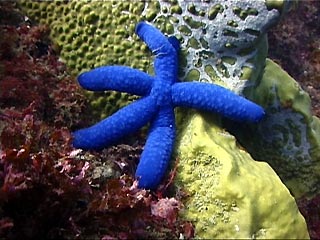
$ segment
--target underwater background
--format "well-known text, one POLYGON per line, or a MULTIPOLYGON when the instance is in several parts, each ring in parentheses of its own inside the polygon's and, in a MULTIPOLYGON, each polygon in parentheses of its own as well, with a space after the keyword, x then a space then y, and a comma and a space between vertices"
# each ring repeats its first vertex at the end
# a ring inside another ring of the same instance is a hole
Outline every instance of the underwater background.
MULTIPOLYGON (((208 171, 204 159, 214 166, 213 175, 224 174, 220 157, 229 157, 204 151, 202 146, 193 150, 185 141, 189 130, 202 133, 201 127, 209 125, 203 132, 215 135, 228 135, 226 127, 239 141, 225 140, 211 145, 214 150, 227 147, 235 151, 240 163, 250 158, 242 151, 245 147, 255 160, 261 160, 261 156, 253 151, 252 142, 246 143, 249 135, 235 131, 232 123, 221 126, 218 120, 205 115, 201 117, 182 111, 176 121, 182 126, 173 163, 161 185, 154 192, 138 188, 134 175, 145 141, 147 133, 145 129, 125 139, 119 144, 100 151, 83 151, 72 148, 72 131, 90 125, 112 113, 137 97, 114 92, 90 94, 79 87, 76 79, 79 72, 96 67, 107 59, 106 65, 118 64, 133 66, 152 73, 152 56, 146 47, 134 36, 130 36, 115 26, 129 21, 133 24, 138 22, 134 14, 128 14, 129 20, 117 14, 116 8, 111 9, 113 16, 107 24, 107 29, 116 33, 112 37, 83 26, 84 32, 88 31, 88 36, 101 35, 98 45, 89 37, 85 46, 75 45, 75 49, 69 49, 62 37, 77 26, 57 24, 62 28, 52 29, 54 25, 39 19, 51 19, 54 9, 48 9, 32 1, 0 2, 0 189, 0 236, 6 239, 31 239, 36 238, 83 239, 94 238, 109 239, 148 238, 239 237, 264 238, 309 236, 313 239, 320 239, 320 194, 315 185, 319 185, 318 175, 306 170, 302 172, 313 177, 306 189, 296 183, 280 169, 276 171, 284 185, 278 180, 270 180, 270 188, 256 180, 274 174, 266 165, 257 167, 250 161, 243 163, 249 165, 244 172, 250 176, 248 182, 257 182, 244 191, 233 190, 243 183, 235 177, 243 170, 228 175, 224 180, 205 175, 195 179, 190 176, 208 171), (245 207, 239 199, 259 198, 262 189, 266 189, 261 201, 253 203, 262 208, 248 207, 245 214, 235 215, 245 207), (212 179, 212 189, 220 195, 210 198, 211 193, 207 187, 202 192, 200 179, 212 179), (275 205, 261 204, 275 197, 274 192, 282 192, 275 205), (276 205, 290 205, 286 214, 277 210, 276 205), (233 194, 232 198, 217 187, 222 181, 228 181, 222 189, 233 194), (248 169, 266 170, 260 176, 247 170, 248 169), (103 52, 100 57, 90 56, 90 52, 103 52), (106 50, 99 47, 106 37, 106 50), (261 188, 256 189, 252 186, 260 184, 261 188), (279 187, 278 191, 271 191, 275 186, 279 187), (189 125, 182 123, 186 118, 189 125), (261 215, 253 215, 261 210, 261 215), (305 222, 309 230, 306 234, 305 222), (282 221, 276 222, 282 215, 282 221), (244 235, 233 235, 239 232, 244 235), (125 56, 136 55, 132 58, 125 56)), ((318 23, 320 19, 320 1, 299 1, 268 32, 268 56, 300 84, 302 90, 309 94, 311 101, 311 116, 320 117, 319 93, 320 81, 320 28, 318 23)), ((184 43, 182 53, 182 65, 189 69, 187 74, 180 70, 179 77, 189 81, 194 78, 201 80, 202 72, 192 69, 195 65, 203 68, 201 59, 189 68, 187 46, 196 50, 199 43, 193 39, 184 43)), ((176 1, 168 1, 173 6, 166 11, 151 0, 157 11, 146 13, 146 19, 152 21, 169 36, 174 32, 164 18, 155 17, 160 10, 166 14, 181 14, 176 1)), ((89 13, 84 18, 89 27, 96 22, 100 11, 94 12, 89 2, 83 9, 79 2, 79 12, 89 13)), ((122 6, 136 15, 142 2, 138 1, 132 5, 122 6)), ((213 4, 209 17, 222 12, 217 4, 213 4)), ((189 12, 200 18, 202 13, 189 5, 189 12)), ((62 6, 69 1, 57 3, 57 12, 66 11, 62 6)), ((314 158, 312 171, 320 170, 317 165, 320 160, 314 158)), ((190 29, 181 27, 180 31, 188 36, 190 29)), ((212 77, 213 69, 204 68, 207 75, 212 77)), ((249 126, 244 129, 245 133, 258 130, 249 126)), ((217 64, 217 69, 224 69, 223 61, 217 64)), ((224 70, 215 74, 220 76, 225 77, 224 70)), ((249 93, 249 98, 259 101, 254 95, 249 93)), ((203 136, 199 141, 204 141, 211 146, 203 136)), ((271 72, 278 68, 271 65, 271 72)), ((206 46, 205 39, 199 45, 206 46)), ((224 86, 229 84, 217 81, 224 86)), ((311 131, 318 132, 315 126, 311 131)))

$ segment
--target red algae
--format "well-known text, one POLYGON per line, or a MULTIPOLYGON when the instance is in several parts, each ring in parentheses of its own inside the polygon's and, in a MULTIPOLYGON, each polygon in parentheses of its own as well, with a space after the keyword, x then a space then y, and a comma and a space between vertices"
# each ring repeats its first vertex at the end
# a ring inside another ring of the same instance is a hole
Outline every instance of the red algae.
POLYGON ((298 202, 298 206, 302 214, 305 218, 307 223, 308 229, 310 236, 311 239, 320 239, 320 195, 318 195, 310 199, 306 198, 301 198, 298 202))
POLYGON ((53 49, 48 37, 49 29, 45 26, 33 25, 16 9, 13 2, 1 2, 0 7, 0 14, 6 18, 0 18, 0 102, 0 238, 11 239, 41 239, 45 238, 60 239, 78 239, 99 238, 103 239, 136 238, 177 238, 183 236, 191 239, 194 235, 193 224, 179 220, 178 212, 182 206, 180 200, 172 196, 167 203, 168 188, 172 182, 172 175, 156 193, 137 188, 137 182, 132 178, 143 146, 139 141, 130 145, 123 144, 98 152, 87 152, 73 149, 71 144, 72 138, 70 130, 85 126, 91 121, 87 103, 83 93, 77 85, 74 77, 69 75, 65 65, 59 61, 57 54, 53 49))

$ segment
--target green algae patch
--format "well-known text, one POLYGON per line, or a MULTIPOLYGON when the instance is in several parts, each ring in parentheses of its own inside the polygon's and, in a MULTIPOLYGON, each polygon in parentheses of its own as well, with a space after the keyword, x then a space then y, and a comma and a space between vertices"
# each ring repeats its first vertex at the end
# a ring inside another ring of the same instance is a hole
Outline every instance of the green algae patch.
POLYGON ((247 152, 237 145, 235 138, 223 130, 216 121, 207 115, 199 114, 194 112, 189 114, 179 137, 176 148, 179 161, 176 185, 184 189, 190 195, 186 201, 186 208, 182 213, 182 217, 193 222, 195 226, 197 238, 211 239, 216 238, 222 239, 229 238, 248 238, 279 239, 292 238, 305 239, 309 237, 305 221, 298 210, 294 199, 273 170, 267 163, 254 161, 247 152))

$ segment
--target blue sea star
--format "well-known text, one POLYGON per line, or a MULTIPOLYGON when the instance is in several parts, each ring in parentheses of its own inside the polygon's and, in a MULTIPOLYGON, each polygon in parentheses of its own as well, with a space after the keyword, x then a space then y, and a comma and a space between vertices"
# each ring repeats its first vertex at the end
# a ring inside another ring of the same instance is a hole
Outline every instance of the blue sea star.
POLYGON ((77 148, 98 150, 116 143, 126 135, 134 133, 149 122, 151 123, 149 134, 136 171, 136 176, 139 182, 139 187, 143 188, 154 189, 158 186, 166 172, 171 156, 175 140, 175 126, 174 107, 179 106, 188 107, 216 112, 224 116, 237 121, 243 121, 258 122, 264 115, 264 110, 259 106, 242 97, 235 94, 229 90, 214 84, 195 82, 177 82, 179 42, 175 37, 166 37, 156 28, 144 22, 140 22, 136 27, 136 34, 144 41, 155 56, 154 64, 155 76, 151 76, 139 70, 124 66, 103 66, 81 74, 78 78, 79 84, 84 88, 92 91, 113 90, 143 96, 142 98, 121 109, 112 115, 91 127, 73 132, 73 145, 77 148))

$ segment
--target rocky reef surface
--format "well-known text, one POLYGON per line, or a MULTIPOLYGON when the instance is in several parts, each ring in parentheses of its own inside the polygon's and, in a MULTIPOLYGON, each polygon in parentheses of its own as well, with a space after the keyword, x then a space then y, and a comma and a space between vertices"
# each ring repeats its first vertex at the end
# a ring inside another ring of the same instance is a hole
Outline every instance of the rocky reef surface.
MULTIPOLYGON (((180 109, 177 120, 180 128, 180 136, 176 145, 176 155, 178 162, 172 164, 177 174, 174 183, 175 197, 184 203, 179 216, 194 224, 196 237, 210 237, 303 238, 307 237, 306 225, 297 208, 293 195, 299 203, 300 209, 307 221, 310 236, 315 239, 319 234, 319 218, 312 216, 314 207, 319 209, 318 168, 319 164, 318 119, 312 115, 311 106, 317 115, 317 88, 316 71, 319 58, 316 40, 310 40, 307 48, 299 45, 299 41, 307 39, 317 39, 319 32, 311 21, 300 21, 296 19, 315 19, 320 8, 316 2, 302 2, 299 8, 293 10, 297 15, 284 15, 290 7, 286 1, 278 5, 271 1, 233 1, 229 3, 218 1, 159 1, 130 3, 126 2, 75 1, 57 2, 40 2, 20 1, 20 6, 31 20, 48 26, 54 50, 67 65, 66 71, 75 74, 98 66, 117 64, 132 66, 152 73, 152 56, 132 32, 137 21, 146 20, 157 26, 168 35, 176 35, 182 44, 180 80, 187 81, 193 80, 218 83, 266 107, 268 117, 259 125, 239 125, 202 113, 180 109), (270 34, 269 55, 278 62, 309 91, 312 101, 299 85, 273 61, 266 59, 268 52, 266 33, 283 18, 270 34), (287 44, 298 50, 280 54, 286 49, 282 44, 287 44), (301 57, 302 68, 292 67, 301 65, 295 56, 301 57), (310 31, 303 31, 305 25, 310 31)), ((85 111, 83 105, 68 105, 68 110, 78 115, 67 118, 72 124, 63 125, 74 130, 89 123, 88 115, 100 118, 110 114, 137 97, 111 92, 89 95, 81 100, 92 105, 85 111), (71 107, 82 107, 75 111, 71 107)), ((91 155, 77 153, 75 157, 89 163, 94 174, 115 177, 124 173, 122 169, 116 173, 101 159, 95 165, 89 160, 91 155)), ((166 206, 167 215, 156 212, 152 215, 172 217, 171 223, 176 226, 176 213, 181 206, 178 200, 159 200, 156 206, 166 206)), ((131 158, 138 159, 139 151, 132 150, 136 145, 129 141, 127 147, 114 147, 123 150, 121 159, 131 158)), ((193 234, 193 225, 183 222, 183 229, 173 230, 189 237, 193 234)), ((13 222, 9 217, 3 220, 4 230, 12 229, 13 222)), ((113 181, 103 180, 100 184, 109 186, 113 181)), ((84 231, 76 220, 75 230, 84 231)), ((79 176, 85 171, 85 165, 80 169, 78 164, 79 176)), ((125 166, 130 169, 135 167, 125 160, 125 166)), ((47 44, 41 47, 36 41, 36 50, 45 48, 47 44)), ((108 232, 105 236, 121 236, 108 232)), ((121 191, 126 187, 117 183, 121 191)), ((139 205, 133 198, 135 208, 139 205)), ((126 224, 123 229, 131 229, 126 224)), ((145 197, 147 193, 138 192, 145 197)))

